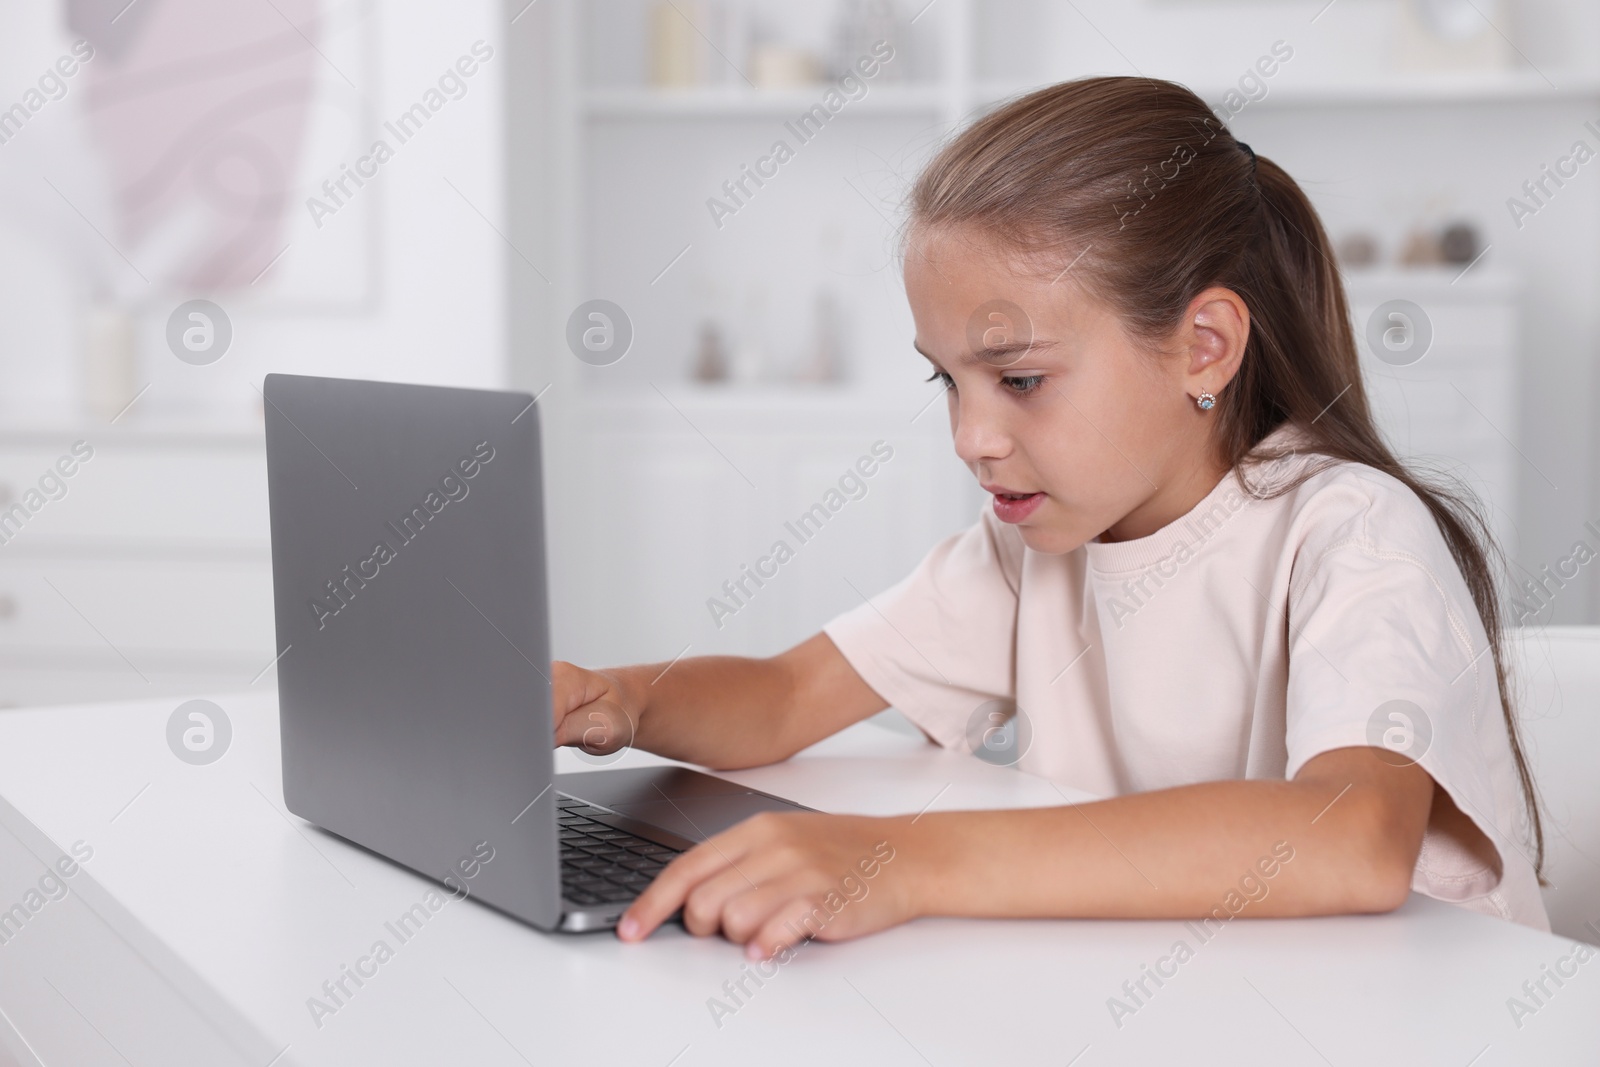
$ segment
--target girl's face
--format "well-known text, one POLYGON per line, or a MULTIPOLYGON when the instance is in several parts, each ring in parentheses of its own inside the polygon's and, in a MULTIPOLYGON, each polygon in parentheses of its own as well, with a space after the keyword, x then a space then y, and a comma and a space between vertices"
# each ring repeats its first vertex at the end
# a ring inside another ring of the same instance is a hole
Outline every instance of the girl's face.
POLYGON ((1182 516, 1228 472, 1212 440, 1213 414, 1199 410, 1193 399, 1204 389, 1218 395, 1236 370, 1249 327, 1243 302, 1229 290, 1211 289, 1197 297, 1161 355, 1133 342, 1111 310, 1073 283, 1070 268, 1058 279, 1038 272, 970 230, 920 228, 914 232, 905 258, 905 283, 916 327, 916 346, 948 388, 947 400, 956 452, 989 494, 998 518, 1018 526, 1026 545, 1039 552, 1066 553, 1094 538, 1115 542, 1145 536, 1182 516))

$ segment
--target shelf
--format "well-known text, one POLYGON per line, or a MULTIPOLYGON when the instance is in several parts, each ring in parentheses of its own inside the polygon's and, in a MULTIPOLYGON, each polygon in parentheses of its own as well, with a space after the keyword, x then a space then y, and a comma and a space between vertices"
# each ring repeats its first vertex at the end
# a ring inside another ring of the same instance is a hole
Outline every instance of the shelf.
POLYGON ((942 425, 943 405, 930 403, 939 397, 932 384, 925 395, 915 384, 874 384, 862 382, 823 384, 749 384, 678 382, 662 383, 660 393, 648 388, 585 396, 584 403, 592 424, 617 433, 693 432, 693 428, 741 428, 752 432, 787 433, 806 428, 816 433, 885 421, 909 427, 921 410, 937 407, 940 418, 919 420, 935 427, 942 425))
POLYGON ((847 406, 867 407, 883 405, 891 387, 858 382, 806 383, 773 382, 769 383, 705 382, 676 380, 661 383, 658 391, 650 386, 592 395, 589 402, 599 406, 621 408, 663 406, 663 395, 680 407, 692 406, 700 410, 780 407, 801 410, 847 406))
POLYGON ((1487 256, 1464 273, 1461 266, 1414 267, 1410 268, 1390 266, 1351 268, 1343 268, 1342 275, 1348 293, 1355 295, 1374 295, 1400 291, 1436 296, 1451 294, 1469 294, 1475 299, 1498 297, 1512 298, 1517 288, 1517 278, 1505 269, 1485 262, 1493 257, 1492 245, 1487 256))
POLYGON ((106 419, 69 406, 54 410, 0 408, 0 446, 18 446, 82 437, 96 444, 103 442, 148 445, 241 445, 260 448, 263 435, 263 424, 259 408, 242 404, 235 409, 132 409, 112 425, 106 419))
MULTIPOLYGON (((1242 113, 1258 108, 1362 106, 1394 104, 1405 105, 1579 101, 1600 97, 1600 75, 1552 75, 1553 85, 1534 71, 1481 72, 1393 73, 1363 81, 1316 85, 1274 84, 1265 98, 1248 103, 1242 113)), ((977 87, 977 99, 988 106, 1054 83, 1053 79, 1030 84, 985 81, 977 87)), ((1189 86, 1203 99, 1214 104, 1222 100, 1229 91, 1238 92, 1237 86, 1228 84, 1189 86)))
MULTIPOLYGON (((1600 97, 1600 75, 1559 76, 1553 85, 1532 70, 1484 73, 1447 72, 1391 75, 1361 82, 1275 86, 1265 98, 1248 103, 1244 110, 1392 105, 1453 105, 1483 103, 1542 103, 1591 100, 1600 97)), ((734 85, 680 88, 620 87, 586 89, 579 98, 582 116, 593 121, 633 121, 667 119, 791 118, 819 103, 829 83, 794 88, 755 90, 734 85)), ((996 81, 979 83, 970 94, 958 94, 951 86, 935 83, 869 85, 868 94, 849 102, 836 116, 907 116, 937 118, 953 108, 963 114, 967 104, 989 107, 1056 82, 1045 80, 1031 83, 996 81)), ((1220 102, 1235 85, 1193 85, 1195 92, 1210 103, 1220 102)))
MULTIPOLYGON (((591 119, 624 120, 667 118, 786 117, 801 114, 820 102, 831 85, 821 83, 811 86, 788 89, 753 90, 739 86, 666 89, 640 87, 589 89, 582 96, 582 112, 591 119)), ((950 99, 946 91, 939 86, 926 84, 887 84, 873 87, 869 81, 866 95, 848 102, 835 116, 936 116, 950 99)))

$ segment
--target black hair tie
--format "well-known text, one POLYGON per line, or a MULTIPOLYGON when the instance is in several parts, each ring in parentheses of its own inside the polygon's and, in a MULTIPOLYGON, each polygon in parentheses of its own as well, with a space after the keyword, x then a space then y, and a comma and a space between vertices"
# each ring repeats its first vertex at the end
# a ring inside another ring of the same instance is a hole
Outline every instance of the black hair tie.
POLYGON ((1253 172, 1256 168, 1257 160, 1256 154, 1248 143, 1240 141, 1235 143, 1248 154, 1251 160, 1253 172))

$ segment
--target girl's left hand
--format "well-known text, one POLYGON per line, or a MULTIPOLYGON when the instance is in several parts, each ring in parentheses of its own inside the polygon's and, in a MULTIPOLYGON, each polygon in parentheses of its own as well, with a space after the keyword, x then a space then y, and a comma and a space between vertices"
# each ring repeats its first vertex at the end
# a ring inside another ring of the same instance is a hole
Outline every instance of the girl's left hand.
POLYGON ((915 917, 916 905, 910 887, 916 882, 906 859, 897 858, 896 844, 910 828, 907 819, 841 816, 818 813, 763 813, 705 841, 677 857, 629 907, 618 924, 618 934, 625 942, 643 939, 682 906, 684 928, 698 937, 720 932, 730 940, 745 945, 748 958, 764 960, 806 939, 843 940, 884 929, 915 917))

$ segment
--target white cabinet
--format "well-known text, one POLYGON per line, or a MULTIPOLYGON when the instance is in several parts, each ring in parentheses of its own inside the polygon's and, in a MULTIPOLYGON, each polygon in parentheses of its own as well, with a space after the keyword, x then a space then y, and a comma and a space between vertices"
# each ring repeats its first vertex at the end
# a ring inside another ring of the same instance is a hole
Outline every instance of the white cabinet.
POLYGON ((551 513, 550 522, 578 528, 577 551, 551 559, 577 593, 558 602, 554 624, 559 653, 592 664, 671 658, 679 654, 770 654, 816 632, 828 619, 902 578, 939 538, 975 522, 980 504, 975 486, 952 452, 943 402, 936 401, 919 416, 918 406, 836 389, 778 395, 731 389, 673 387, 670 407, 655 393, 590 402, 590 483, 575 514, 551 513))
POLYGON ((0 432, 0 707, 173 695, 270 683, 274 641, 264 456, 259 427, 185 431, 60 424, 0 432))
POLYGON ((1445 471, 1465 482, 1487 508, 1489 521, 1507 554, 1514 558, 1517 546, 1515 521, 1520 481, 1543 476, 1512 444, 1518 438, 1517 291, 1510 276, 1480 267, 1470 270, 1350 271, 1345 278, 1370 403, 1378 423, 1400 458, 1445 471), (1367 336, 1374 315, 1398 347, 1379 358, 1367 336), (1426 351, 1417 359, 1402 347, 1420 343, 1427 334, 1426 351))

